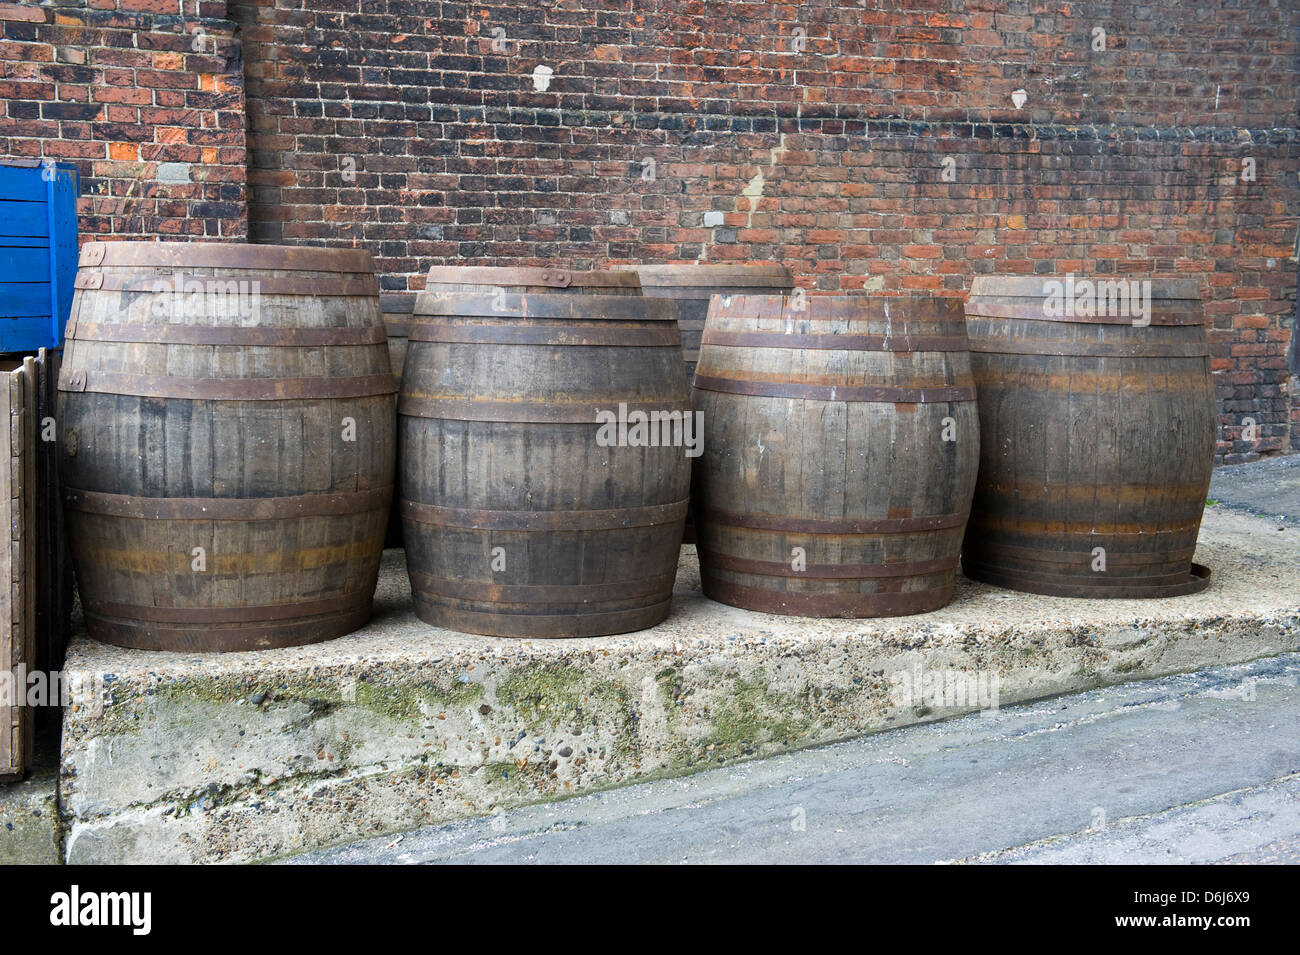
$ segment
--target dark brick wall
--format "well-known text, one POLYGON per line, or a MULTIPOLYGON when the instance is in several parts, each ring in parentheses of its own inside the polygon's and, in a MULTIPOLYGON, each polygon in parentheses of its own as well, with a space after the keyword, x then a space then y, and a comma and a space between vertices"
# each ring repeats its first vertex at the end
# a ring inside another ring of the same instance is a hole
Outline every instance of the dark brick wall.
POLYGON ((67 160, 77 164, 82 177, 81 226, 83 236, 141 237, 242 238, 247 234, 246 167, 242 63, 233 24, 226 20, 226 3, 206 0, 57 0, 39 5, 0 3, 0 156, 67 160))
POLYGON ((431 263, 563 263, 582 268, 612 261, 753 259, 786 261, 810 289, 963 292, 973 274, 1108 271, 1193 274, 1206 279, 1224 429, 1220 452, 1231 461, 1289 446, 1288 358, 1297 216, 1297 10, 1263 3, 1021 3, 1005 0, 785 4, 664 0, 644 2, 459 3, 233 0, 230 15, 242 24, 247 63, 252 235, 255 241, 360 243, 376 252, 388 289, 416 288, 431 263), (531 74, 540 63, 555 70, 547 92, 535 92, 531 74), (1247 417, 1258 423, 1257 441, 1240 438, 1247 417), (1105 50, 1093 49, 1095 28, 1106 31, 1105 50), (1254 161, 1254 180, 1242 179, 1245 159, 1254 161))

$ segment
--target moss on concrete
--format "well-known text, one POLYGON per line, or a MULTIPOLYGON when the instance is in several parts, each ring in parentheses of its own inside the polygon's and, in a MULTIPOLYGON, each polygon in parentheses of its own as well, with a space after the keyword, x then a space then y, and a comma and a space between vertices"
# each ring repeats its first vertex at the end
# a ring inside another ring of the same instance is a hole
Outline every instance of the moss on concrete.
POLYGON ((623 726, 631 716, 631 698, 626 688, 611 681, 592 679, 575 666, 542 666, 527 668, 513 674, 497 687, 496 696, 498 701, 513 708, 517 716, 528 724, 580 728, 596 724, 601 717, 614 717, 617 726, 623 726))
POLYGON ((661 669, 655 676, 655 681, 661 695, 666 713, 670 719, 675 718, 678 714, 678 710, 684 687, 681 670, 677 667, 669 667, 661 669))
MULTIPOLYGON (((354 705, 393 720, 403 722, 421 719, 425 715, 446 708, 472 705, 485 695, 483 684, 450 680, 445 683, 392 683, 369 681, 364 676, 354 681, 309 679, 290 681, 258 681, 252 678, 200 679, 161 685, 152 692, 167 700, 205 702, 222 705, 229 705, 241 701, 253 706, 269 707, 290 702, 306 704, 315 714, 346 705, 354 705)), ((128 708, 118 714, 123 716, 131 712, 128 708)))
POLYGON ((736 676, 728 699, 713 710, 712 717, 713 731, 701 741, 702 755, 725 758, 754 752, 757 747, 765 745, 790 745, 804 739, 811 722, 796 696, 772 690, 765 672, 759 668, 749 680, 736 676))

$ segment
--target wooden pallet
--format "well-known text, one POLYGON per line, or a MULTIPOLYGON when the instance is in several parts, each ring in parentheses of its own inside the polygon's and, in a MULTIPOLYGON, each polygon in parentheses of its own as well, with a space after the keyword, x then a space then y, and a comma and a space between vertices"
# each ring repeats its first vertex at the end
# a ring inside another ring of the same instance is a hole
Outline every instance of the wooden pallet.
POLYGON ((35 665, 43 672, 52 673, 62 668, 70 630, 70 617, 73 600, 73 573, 68 549, 57 471, 58 450, 53 427, 57 397, 57 384, 61 355, 56 351, 41 348, 37 359, 36 452, 36 580, 37 588, 35 665))
POLYGON ((0 374, 0 393, 7 395, 8 413, 0 413, 0 507, 4 511, 0 526, 7 529, 7 547, 0 546, 0 583, 0 612, 0 667, 9 670, 8 699, 0 702, 0 778, 21 776, 30 765, 34 730, 32 708, 16 705, 26 690, 25 671, 34 663, 36 648, 37 558, 37 443, 39 439, 38 398, 40 375, 37 359, 28 357, 17 368, 0 374))

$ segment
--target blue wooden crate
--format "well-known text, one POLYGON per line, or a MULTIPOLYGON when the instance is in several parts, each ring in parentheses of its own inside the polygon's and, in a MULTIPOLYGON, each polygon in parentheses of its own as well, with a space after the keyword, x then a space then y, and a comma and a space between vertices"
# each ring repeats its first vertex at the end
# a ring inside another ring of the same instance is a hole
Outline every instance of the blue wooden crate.
POLYGON ((70 311, 78 256, 76 205, 80 183, 76 166, 64 163, 41 164, 30 160, 0 160, 0 352, 28 352, 42 347, 61 348, 63 331, 70 311))

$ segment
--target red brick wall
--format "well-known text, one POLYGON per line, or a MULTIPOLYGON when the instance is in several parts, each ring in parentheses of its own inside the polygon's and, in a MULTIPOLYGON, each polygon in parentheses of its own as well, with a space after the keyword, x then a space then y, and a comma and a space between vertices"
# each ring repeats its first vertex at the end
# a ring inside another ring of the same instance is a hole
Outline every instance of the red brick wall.
POLYGON ((0 133, 0 150, 26 155, 84 149, 99 197, 86 214, 90 228, 125 234, 241 235, 239 50, 247 89, 248 235, 252 241, 362 245, 375 252, 387 289, 416 288, 429 264, 561 262, 577 268, 619 261, 754 259, 786 261, 810 289, 963 292, 975 273, 1117 272, 1187 273, 1205 278, 1223 427, 1220 455, 1228 462, 1300 445, 1300 397, 1288 393, 1300 164, 1296 5, 1166 0, 1161 3, 1018 0, 824 0, 804 5, 708 0, 517 0, 479 4, 417 0, 232 0, 227 4, 146 0, 90 0, 90 4, 54 4, 62 24, 6 24, 0 54, 24 70, 0 133), (45 103, 89 103, 98 87, 145 88, 155 107, 192 78, 183 103, 205 117, 195 124, 128 111, 91 119, 40 115, 45 103), (203 191, 180 206, 172 187, 136 178, 132 145, 145 165, 182 148, 203 191), (84 47, 105 81, 50 77, 58 46, 84 47), (175 31, 200 21, 217 40, 217 57, 179 51, 175 31), (532 73, 540 63, 555 70, 547 92, 533 91, 532 73), (183 56, 180 71, 153 60, 154 52, 183 56), (34 63, 12 44, 49 54, 34 63), (1257 422, 1256 440, 1245 440, 1245 418, 1257 422), (1105 49, 1093 49, 1096 28, 1106 31, 1105 49), (148 39, 124 44, 122 30, 148 39))
POLYGON ((233 24, 226 20, 226 3, 203 0, 58 0, 40 5, 0 3, 0 155, 74 161, 82 174, 81 228, 84 239, 92 234, 125 238, 141 237, 242 238, 247 235, 246 159, 242 63, 233 24))
POLYGON ((290 9, 267 0, 233 0, 230 14, 243 25, 250 116, 250 233, 256 241, 359 243, 375 251, 388 288, 415 288, 429 264, 561 262, 577 267, 632 260, 781 260, 815 290, 929 290, 961 295, 974 273, 1121 272, 1188 273, 1206 278, 1227 461, 1285 448, 1288 438, 1287 356, 1298 210, 1296 11, 1255 4, 1224 10, 1216 0, 1157 4, 993 0, 786 4, 668 0, 490 3, 374 2, 309 0, 290 9), (538 63, 555 70, 548 92, 534 92, 531 75, 538 63), (1244 418, 1255 418, 1259 440, 1238 440, 1244 418), (1106 31, 1106 50, 1092 49, 1097 27, 1106 31), (1254 159, 1254 181, 1240 175, 1246 158, 1254 159), (807 38, 804 52, 793 49, 797 27, 807 38), (1011 101, 1018 88, 1028 95, 1022 110, 1011 101))

